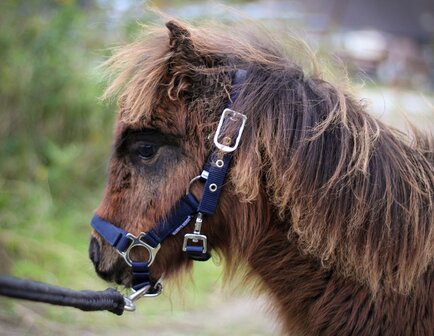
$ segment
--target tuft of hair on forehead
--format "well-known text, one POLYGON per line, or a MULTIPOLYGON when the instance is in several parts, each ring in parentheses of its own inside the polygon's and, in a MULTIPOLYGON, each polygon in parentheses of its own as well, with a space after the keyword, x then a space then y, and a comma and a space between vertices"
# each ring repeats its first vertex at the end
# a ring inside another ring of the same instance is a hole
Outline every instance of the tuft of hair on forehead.
POLYGON ((150 114, 150 111, 158 100, 161 90, 160 85, 167 70, 167 65, 170 59, 169 46, 169 41, 167 37, 167 33, 164 28, 150 27, 148 29, 144 29, 141 38, 127 45, 113 49, 113 55, 105 62, 100 66, 104 69, 109 84, 103 94, 102 99, 118 99, 118 103, 120 107, 120 117, 124 122, 131 123, 137 122, 140 118, 150 114))
POLYGON ((102 96, 103 100, 117 99, 120 107, 120 119, 126 123, 133 123, 149 118, 156 106, 168 101, 178 101, 183 104, 196 98, 212 100, 209 87, 207 96, 207 86, 222 86, 227 95, 229 82, 221 75, 241 65, 246 67, 250 64, 262 65, 269 69, 284 70, 294 66, 294 61, 307 62, 306 66, 318 77, 320 76, 315 56, 311 49, 301 40, 290 34, 284 34, 284 42, 275 39, 279 34, 272 34, 264 28, 250 22, 240 22, 228 25, 215 22, 207 22, 199 27, 195 27, 185 22, 170 20, 165 25, 142 25, 141 33, 135 41, 113 49, 111 57, 101 65, 105 72, 108 85, 102 96))

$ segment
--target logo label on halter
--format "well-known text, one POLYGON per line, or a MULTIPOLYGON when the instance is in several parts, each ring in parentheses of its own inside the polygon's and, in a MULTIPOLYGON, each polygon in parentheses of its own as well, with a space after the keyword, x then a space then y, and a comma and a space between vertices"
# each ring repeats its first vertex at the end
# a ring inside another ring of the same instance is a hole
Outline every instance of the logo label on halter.
POLYGON ((173 235, 175 235, 186 226, 188 225, 188 224, 191 220, 193 216, 188 216, 184 222, 171 233, 173 235))

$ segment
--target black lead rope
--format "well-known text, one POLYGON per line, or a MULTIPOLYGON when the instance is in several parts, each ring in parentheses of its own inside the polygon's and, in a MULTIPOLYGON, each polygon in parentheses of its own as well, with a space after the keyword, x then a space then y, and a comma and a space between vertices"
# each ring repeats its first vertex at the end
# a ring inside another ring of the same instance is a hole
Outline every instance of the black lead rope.
POLYGON ((123 295, 112 287, 102 291, 91 291, 87 290, 79 291, 47 284, 41 282, 0 275, 0 295, 14 298, 47 303, 55 305, 73 307, 85 311, 109 311, 117 315, 122 315, 124 311, 125 301, 123 295))

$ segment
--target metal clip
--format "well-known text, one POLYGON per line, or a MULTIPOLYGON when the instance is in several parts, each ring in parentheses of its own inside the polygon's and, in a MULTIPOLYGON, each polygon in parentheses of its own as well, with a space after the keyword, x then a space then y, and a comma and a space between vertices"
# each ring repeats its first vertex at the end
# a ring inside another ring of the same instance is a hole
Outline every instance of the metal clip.
POLYGON ((124 310, 127 311, 132 312, 136 310, 136 306, 134 302, 143 297, 154 297, 158 296, 162 293, 163 287, 160 281, 159 281, 155 284, 154 289, 156 289, 156 292, 151 293, 147 293, 151 290, 152 286, 151 285, 147 285, 140 289, 136 291, 132 290, 134 291, 129 295, 130 296, 124 297, 124 310))
POLYGON ((147 262, 149 267, 153 262, 161 246, 159 243, 156 247, 153 247, 149 245, 142 240, 146 235, 146 234, 142 232, 137 237, 130 233, 127 233, 126 237, 129 238, 132 242, 125 252, 119 251, 118 252, 124 259, 126 263, 130 266, 132 266, 132 261, 129 255, 131 250, 136 247, 144 247, 148 252, 148 258, 147 262))
POLYGON ((182 249, 184 252, 187 251, 187 244, 190 239, 193 243, 197 243, 201 242, 202 248, 202 253, 206 253, 207 251, 207 238, 206 236, 201 234, 201 228, 203 220, 203 214, 199 212, 196 218, 195 227, 193 233, 189 234, 185 234, 182 249))
POLYGON ((222 151, 227 153, 232 152, 236 150, 239 144, 245 125, 247 118, 244 114, 234 111, 230 109, 226 108, 223 112, 220 119, 216 132, 214 136, 214 143, 216 147, 222 151), (238 129, 238 133, 236 137, 235 143, 232 147, 230 144, 224 143, 219 142, 219 139, 223 124, 226 117, 229 117, 233 121, 241 121, 241 125, 238 129))

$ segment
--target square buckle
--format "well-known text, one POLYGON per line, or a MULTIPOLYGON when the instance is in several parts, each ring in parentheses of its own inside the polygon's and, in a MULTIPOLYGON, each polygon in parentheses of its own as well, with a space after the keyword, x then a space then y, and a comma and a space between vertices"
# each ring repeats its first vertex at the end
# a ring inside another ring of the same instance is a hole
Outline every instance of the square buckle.
POLYGON ((241 136, 243 132, 247 118, 244 114, 235 111, 228 108, 226 108, 223 112, 220 119, 216 132, 214 136, 214 143, 217 148, 226 153, 232 152, 236 150, 239 144, 241 136), (236 139, 234 145, 230 147, 230 144, 226 144, 219 142, 219 138, 221 134, 222 128, 224 123, 227 118, 234 122, 239 122, 241 119, 241 124, 238 129, 236 139))
POLYGON ((206 253, 207 251, 207 237, 204 235, 193 233, 189 234, 185 234, 183 244, 182 249, 185 253, 187 250, 187 245, 189 240, 190 240, 195 243, 196 243, 200 242, 202 246, 202 253, 206 253))

